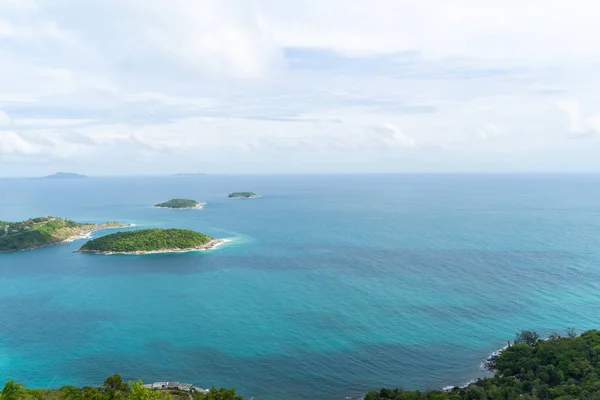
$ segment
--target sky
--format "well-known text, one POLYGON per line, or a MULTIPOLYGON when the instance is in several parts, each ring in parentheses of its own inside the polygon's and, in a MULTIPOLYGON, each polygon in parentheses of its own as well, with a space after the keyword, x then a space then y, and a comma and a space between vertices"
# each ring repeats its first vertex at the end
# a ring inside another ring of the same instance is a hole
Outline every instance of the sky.
POLYGON ((66 171, 97 175, 117 175, 195 172, 222 173, 600 172, 600 4, 595 0, 229 0, 0 0, 0 176, 34 176, 66 171))

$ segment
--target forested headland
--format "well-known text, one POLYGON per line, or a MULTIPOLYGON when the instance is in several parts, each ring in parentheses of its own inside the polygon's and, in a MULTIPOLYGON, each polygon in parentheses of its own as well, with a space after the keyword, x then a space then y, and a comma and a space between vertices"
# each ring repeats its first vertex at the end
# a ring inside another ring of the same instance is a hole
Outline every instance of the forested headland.
POLYGON ((63 242, 70 239, 85 235, 96 230, 123 227, 127 225, 115 222, 111 222, 103 224, 79 223, 71 220, 48 216, 33 218, 19 222, 8 222, 0 221, 0 252, 14 251, 37 248, 63 242))
POLYGON ((535 331, 524 331, 518 334, 512 344, 488 360, 488 367, 496 373, 493 377, 481 379, 463 388, 456 387, 447 391, 438 390, 430 391, 405 391, 401 389, 382 389, 377 392, 369 392, 364 400, 412 400, 421 399, 444 400, 484 399, 497 400, 544 400, 548 399, 571 400, 582 399, 587 400, 600 399, 600 332, 594 329, 577 336, 573 330, 568 330, 566 337, 552 335, 546 340, 541 340, 535 331))

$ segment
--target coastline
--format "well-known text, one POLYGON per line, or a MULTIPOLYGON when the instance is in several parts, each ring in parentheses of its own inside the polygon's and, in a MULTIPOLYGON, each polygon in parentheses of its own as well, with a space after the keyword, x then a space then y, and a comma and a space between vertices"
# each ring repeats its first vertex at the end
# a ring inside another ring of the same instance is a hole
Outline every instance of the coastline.
POLYGON ((69 243, 78 240, 91 238, 91 234, 96 231, 121 228, 126 228, 135 227, 137 224, 101 224, 91 229, 81 232, 80 234, 69 237, 59 242, 54 243, 56 244, 65 243, 69 243))
POLYGON ((109 252, 93 250, 77 250, 77 252, 83 253, 87 253, 105 255, 143 255, 162 254, 179 253, 183 253, 203 251, 212 250, 223 244, 232 241, 227 239, 213 239, 205 244, 196 248, 182 249, 168 249, 148 251, 120 252, 109 252))
POLYGON ((38 246, 14 250, 0 250, 0 253, 12 253, 24 251, 29 251, 47 247, 52 246, 68 243, 78 240, 90 238, 92 233, 97 231, 104 230, 122 228, 127 228, 137 226, 134 224, 106 223, 102 224, 95 225, 91 228, 83 230, 79 234, 68 237, 64 239, 51 242, 38 246))
MULTIPOLYGON (((506 345, 498 350, 494 351, 490 354, 486 358, 480 365, 480 369, 485 373, 493 373, 495 370, 491 368, 490 363, 494 357, 500 356, 502 352, 510 346, 506 345)), ((478 377, 470 380, 460 385, 449 386, 444 386, 441 390, 446 392, 450 391, 456 387, 461 388, 465 388, 472 384, 476 383, 479 379, 483 379, 486 377, 478 377)))
POLYGON ((193 207, 176 208, 174 207, 163 207, 154 205, 152 208, 166 209, 175 210, 199 210, 204 208, 204 206, 208 203, 204 202, 201 202, 199 203, 193 207))
POLYGON ((255 195, 257 196, 243 197, 228 197, 229 200, 233 200, 250 199, 254 199, 262 197, 261 195, 255 195))

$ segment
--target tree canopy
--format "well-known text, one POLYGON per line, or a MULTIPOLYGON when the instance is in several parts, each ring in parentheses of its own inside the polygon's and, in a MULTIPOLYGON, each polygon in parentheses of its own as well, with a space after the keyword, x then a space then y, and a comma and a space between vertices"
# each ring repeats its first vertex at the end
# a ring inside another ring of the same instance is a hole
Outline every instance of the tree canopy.
POLYGON ((471 399, 510 400, 514 399, 535 400, 557 399, 562 400, 589 399, 600 399, 600 332, 595 330, 588 331, 579 336, 570 328, 566 337, 554 334, 547 340, 539 340, 539 335, 533 331, 524 331, 516 335, 515 343, 490 359, 489 366, 495 370, 494 377, 482 379, 463 388, 456 387, 448 391, 405 391, 401 389, 382 389, 378 392, 369 392, 364 400, 450 399, 454 400, 471 399))
POLYGON ((202 233, 184 229, 157 229, 151 229, 121 232, 108 235, 95 239, 89 241, 81 247, 80 251, 86 252, 106 252, 123 253, 141 251, 156 251, 174 249, 182 250, 198 248, 215 239, 202 233))
POLYGON ((223 388, 217 389, 214 387, 209 390, 209 392, 205 394, 199 393, 194 393, 194 400, 244 400, 241 396, 236 395, 236 390, 232 388, 233 389, 229 389, 223 388))
POLYGON ((228 195, 229 198, 248 198, 257 197, 256 193, 252 192, 233 192, 228 195))
POLYGON ((59 389, 26 389, 23 385, 10 381, 5 384, 4 388, 0 394, 0 400, 172 400, 172 396, 168 393, 144 388, 141 382, 128 382, 123 381, 119 373, 107 378, 101 387, 91 387, 77 388, 69 385, 59 389))
POLYGON ((170 208, 177 209, 188 208, 192 208, 196 207, 199 203, 197 201, 189 199, 171 199, 171 200, 161 203, 155 205, 155 207, 170 208))
POLYGON ((38 217, 18 222, 8 222, 0 221, 0 251, 13 251, 36 248, 61 242, 71 237, 80 235, 96 229, 122 226, 122 224, 115 223, 99 224, 78 223, 71 220, 47 216, 49 217, 38 217))

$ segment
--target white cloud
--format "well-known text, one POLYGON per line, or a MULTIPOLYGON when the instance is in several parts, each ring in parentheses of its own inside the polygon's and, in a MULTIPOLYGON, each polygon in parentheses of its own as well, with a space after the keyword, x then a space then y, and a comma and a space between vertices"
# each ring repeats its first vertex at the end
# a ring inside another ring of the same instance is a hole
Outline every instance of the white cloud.
MULTIPOLYGON (((41 118, 31 118, 29 119, 19 119, 16 124, 18 128, 37 127, 43 127, 47 128, 52 127, 60 127, 78 125, 87 124, 95 121, 91 119, 77 119, 71 118, 67 119, 41 118)), ((0 127, 1 125, 1 111, 0 113, 0 127)))
POLYGON ((389 123, 385 123, 374 127, 369 130, 367 145, 384 146, 382 147, 389 148, 410 149, 415 147, 415 140, 411 137, 402 132, 399 128, 389 123))
POLYGON ((541 3, 537 0, 480 1, 476 0, 456 0, 450 3, 438 0, 348 0, 340 7, 338 0, 307 0, 291 3, 275 0, 259 0, 273 34, 283 46, 331 49, 349 54, 395 53, 406 51, 418 51, 429 57, 448 57, 493 58, 498 60, 515 59, 535 61, 568 57, 575 57, 598 60, 598 53, 592 50, 600 29, 596 21, 600 6, 595 0, 552 0, 541 3))
POLYGON ((40 153, 40 151, 38 147, 26 140, 16 133, 12 131, 4 130, 0 130, 0 155, 36 155, 40 153))
POLYGON ((568 98, 564 99, 561 99, 556 102, 559 107, 568 115, 570 122, 570 134, 574 137, 580 137, 592 134, 600 133, 600 113, 587 116, 583 114, 579 100, 575 98, 568 98))
POLYGON ((131 103, 150 102, 156 102, 164 105, 177 106, 190 106, 198 108, 213 107, 218 104, 216 100, 211 98, 200 98, 177 96, 171 96, 155 92, 145 92, 139 93, 126 94, 124 97, 126 101, 131 103))
MULTIPOLYGON (((435 149, 438 168, 468 165, 473 171, 489 165, 502 166, 502 157, 549 152, 569 146, 565 154, 576 165, 581 151, 600 147, 593 132, 600 132, 600 103, 595 92, 600 83, 596 73, 600 57, 595 41, 600 34, 596 18, 600 5, 590 0, 548 0, 542 7, 537 0, 509 0, 501 2, 460 0, 450 3, 439 0, 347 0, 299 0, 287 3, 276 0, 105 0, 101 2, 76 2, 65 0, 0 0, 0 108, 10 115, 0 114, 0 152, 20 157, 20 163, 40 158, 86 160, 91 169, 94 161, 110 159, 109 168, 136 168, 136 156, 152 161, 143 167, 156 168, 157 160, 192 163, 200 157, 231 173, 237 168, 270 171, 269 162, 301 168, 307 157, 330 167, 334 159, 341 169, 354 167, 357 158, 382 170, 404 170, 425 165, 425 152, 435 149), (249 165, 227 163, 222 155, 245 162, 249 165), (584 141, 568 141, 568 137, 590 136, 584 141), (452 156, 469 153, 452 165, 452 156)), ((553 170, 554 158, 547 156, 546 167, 553 170)), ((4 158, 3 171, 11 168, 4 158)))
POLYGON ((477 131, 477 133, 478 137, 484 140, 492 139, 496 137, 500 134, 500 128, 496 125, 492 123, 488 123, 482 128, 477 131))
POLYGON ((185 0, 165 1, 155 0, 147 1, 133 0, 126 3, 139 20, 141 37, 150 45, 155 47, 165 55, 173 57, 192 68, 218 75, 246 78, 261 77, 269 68, 271 63, 277 60, 279 56, 278 49, 269 34, 261 25, 259 17, 249 1, 207 0, 193 1, 185 0))
POLYGON ((11 125, 11 121, 12 122, 9 116, 4 112, 0 110, 0 129, 5 128, 11 125))

